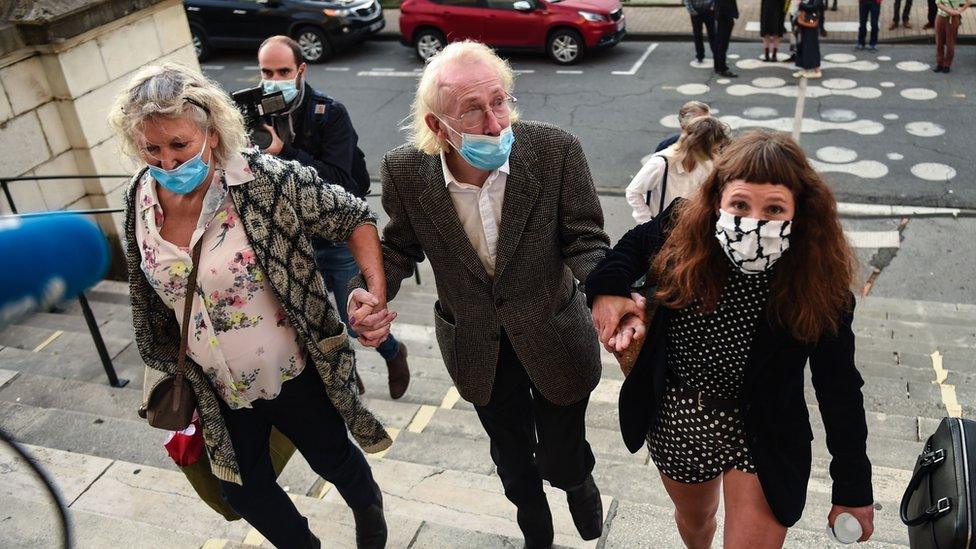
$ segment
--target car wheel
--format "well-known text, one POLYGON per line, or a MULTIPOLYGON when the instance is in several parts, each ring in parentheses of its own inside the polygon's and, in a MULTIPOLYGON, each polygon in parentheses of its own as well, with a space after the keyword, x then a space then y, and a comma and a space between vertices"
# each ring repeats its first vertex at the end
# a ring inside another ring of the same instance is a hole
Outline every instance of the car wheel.
POLYGON ((547 45, 547 52, 551 59, 557 63, 563 65, 570 65, 576 63, 584 54, 585 46, 582 37, 577 31, 570 29, 558 29, 550 35, 547 45))
POLYGON ((423 29, 417 33, 415 40, 415 50, 419 59, 425 62, 443 49, 448 42, 442 33, 434 29, 423 29))
POLYGON ((206 35, 198 26, 191 26, 191 39, 198 61, 203 61, 210 56, 212 50, 207 41, 206 35))
POLYGON ((332 48, 325 35, 320 29, 313 27, 303 27, 296 33, 295 38, 301 48, 305 60, 310 63, 319 63, 328 59, 332 53, 332 48))

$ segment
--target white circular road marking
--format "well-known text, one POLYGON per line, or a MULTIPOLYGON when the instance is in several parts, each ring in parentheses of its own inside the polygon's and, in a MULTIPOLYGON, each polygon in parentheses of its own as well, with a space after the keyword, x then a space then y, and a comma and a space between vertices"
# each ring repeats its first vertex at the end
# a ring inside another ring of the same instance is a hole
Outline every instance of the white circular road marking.
POLYGON ((912 174, 919 178, 930 181, 948 181, 956 176, 956 170, 948 165, 937 163, 921 163, 913 165, 911 169, 912 174))
POLYGON ((675 89, 680 93, 686 95, 701 95, 706 93, 710 91, 710 89, 707 85, 698 83, 691 83, 689 84, 683 84, 675 89))
POLYGON ((775 88, 780 87, 786 84, 786 82, 784 79, 776 77, 760 77, 752 80, 753 85, 759 88, 775 88))
POLYGON ((823 58, 828 61, 836 63, 848 63, 856 61, 857 57, 851 54, 841 53, 833 53, 824 56, 823 58))
POLYGON ((882 117, 887 120, 897 120, 900 118, 898 114, 890 113, 882 115, 884 116, 882 117))
POLYGON ((917 61, 903 61, 896 64, 896 67, 900 70, 908 72, 921 72, 929 69, 930 65, 929 64, 917 61))
POLYGON ((895 82, 886 81, 884 82, 880 82, 880 86, 884 88, 890 88, 895 87, 895 82))
POLYGON ((909 134, 921 137, 933 137, 945 134, 946 130, 940 125, 932 122, 924 121, 919 121, 906 124, 905 129, 909 134))
POLYGON ((856 151, 847 148, 830 146, 820 148, 816 151, 816 155, 821 161, 837 164, 852 162, 857 159, 857 155, 856 151))
POLYGON ((847 109, 829 109, 822 112, 821 117, 832 122, 846 122, 855 120, 857 116, 855 112, 847 109))
POLYGON ((778 111, 775 109, 767 107, 750 107, 743 112, 744 117, 755 119, 774 118, 779 115, 778 111))
POLYGON ((888 159, 898 161, 896 160, 901 160, 905 157, 901 154, 892 152, 893 153, 888 153, 887 156, 888 159))
POLYGON ((919 101, 925 101, 934 99, 939 95, 934 90, 923 88, 908 88, 900 91, 901 96, 907 99, 919 101))
POLYGON ((856 81, 844 78, 834 78, 822 81, 822 86, 829 89, 845 90, 857 87, 856 81))

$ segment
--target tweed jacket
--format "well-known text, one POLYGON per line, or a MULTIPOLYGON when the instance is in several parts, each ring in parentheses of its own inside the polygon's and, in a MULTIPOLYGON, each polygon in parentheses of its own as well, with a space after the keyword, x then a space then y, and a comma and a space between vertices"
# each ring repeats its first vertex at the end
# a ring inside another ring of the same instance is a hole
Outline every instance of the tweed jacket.
MULTIPOLYGON (((316 267, 309 236, 344 242, 358 225, 376 222, 365 202, 347 193, 340 186, 323 184, 313 169, 249 150, 243 154, 255 179, 228 189, 257 260, 308 354, 306 366, 313 365, 323 380, 329 398, 364 451, 372 453, 387 449, 392 442, 381 424, 361 402, 356 388, 355 355, 348 342, 345 328, 328 300, 323 281, 316 267)), ((126 192, 125 249, 136 342, 141 356, 147 366, 143 400, 157 383, 176 372, 181 329, 173 310, 167 307, 149 284, 140 268, 141 258, 135 236, 135 192, 140 174, 132 179, 126 192)), ((223 480, 240 484, 240 473, 226 425, 220 411, 217 394, 198 366, 189 357, 187 377, 196 398, 206 446, 214 475, 223 480)))
MULTIPOLYGON (((426 257, 434 270, 438 298, 434 312, 435 333, 446 367, 462 397, 478 406, 488 404, 492 391, 502 328, 509 339, 532 382, 547 400, 559 405, 574 404, 587 396, 600 380, 601 368, 599 345, 579 283, 609 250, 609 239, 603 229, 602 210, 581 145, 575 137, 552 125, 535 122, 513 123, 514 140, 501 215, 494 277, 489 276, 463 229, 446 186, 439 156, 425 154, 406 144, 386 154, 381 167, 383 205, 390 218, 383 231, 383 250, 388 299, 393 300, 403 279, 412 275, 417 263, 426 257)), ((361 278, 351 284, 362 286, 361 278)))

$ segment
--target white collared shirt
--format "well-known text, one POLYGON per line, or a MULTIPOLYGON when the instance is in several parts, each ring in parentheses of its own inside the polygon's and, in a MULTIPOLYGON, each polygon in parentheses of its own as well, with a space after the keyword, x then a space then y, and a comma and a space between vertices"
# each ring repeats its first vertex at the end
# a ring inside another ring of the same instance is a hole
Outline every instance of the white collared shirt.
POLYGON ((446 162, 445 154, 441 151, 440 156, 444 179, 459 219, 471 244, 489 275, 493 277, 495 264, 500 222, 509 167, 508 160, 500 167, 492 172, 481 187, 458 181, 451 172, 446 162))

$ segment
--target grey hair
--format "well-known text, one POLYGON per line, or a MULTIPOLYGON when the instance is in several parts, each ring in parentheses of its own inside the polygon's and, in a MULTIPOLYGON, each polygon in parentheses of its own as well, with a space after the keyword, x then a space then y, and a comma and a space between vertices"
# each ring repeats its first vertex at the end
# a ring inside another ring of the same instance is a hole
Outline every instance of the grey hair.
POLYGON ((217 165, 223 165, 236 153, 248 146, 248 138, 241 114, 225 91, 212 81, 199 73, 179 64, 169 62, 159 65, 147 66, 136 73, 115 100, 108 117, 108 123, 119 138, 119 145, 123 154, 138 162, 144 140, 141 127, 146 120, 155 117, 191 119, 203 132, 214 131, 218 136, 218 144, 213 153, 217 165))
POLYGON ((696 117, 710 115, 710 107, 706 103, 695 100, 684 103, 678 112, 679 122, 682 129, 685 129, 689 122, 696 117))
MULTIPOLYGON (((442 107, 440 99, 440 82, 441 76, 446 67, 457 65, 485 64, 497 71, 503 87, 507 93, 512 94, 515 77, 511 66, 486 45, 469 40, 452 43, 428 60, 417 87, 411 111, 412 124, 406 128, 410 132, 409 137, 411 143, 419 150, 429 155, 436 155, 448 149, 448 145, 439 138, 426 124, 426 115, 430 113, 439 113, 442 107)), ((512 124, 519 120, 518 110, 513 110, 509 119, 512 124)))

